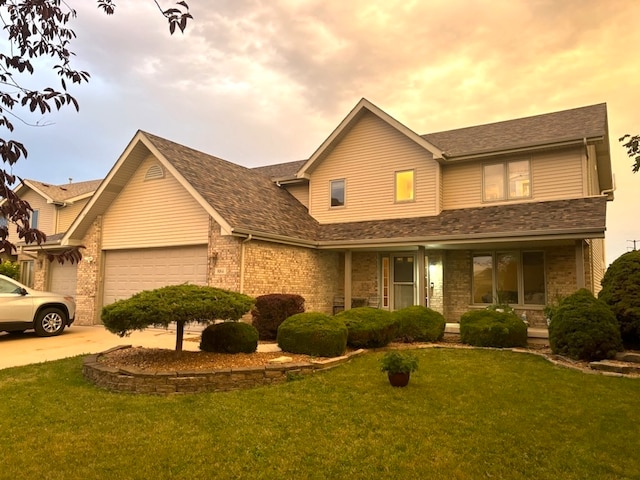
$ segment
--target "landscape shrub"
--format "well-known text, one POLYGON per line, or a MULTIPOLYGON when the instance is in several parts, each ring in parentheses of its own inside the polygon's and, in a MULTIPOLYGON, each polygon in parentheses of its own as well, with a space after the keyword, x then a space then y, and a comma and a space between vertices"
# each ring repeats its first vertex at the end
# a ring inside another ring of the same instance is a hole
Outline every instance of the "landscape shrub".
POLYGON ((622 348, 622 340, 616 319, 612 311, 603 301, 596 299, 588 289, 582 289, 561 300, 554 313, 548 328, 550 346, 553 353, 565 356, 578 360, 600 360, 614 357, 617 351, 622 348))
POLYGON ((475 310, 469 311, 462 315, 460 322, 460 334, 461 342, 469 345, 485 347, 499 347, 503 348, 514 347, 523 347, 527 345, 527 327, 524 321, 515 314, 511 312, 502 312, 495 310, 485 310, 475 310))
POLYGON ((0 274, 4 275, 13 279, 18 280, 20 279, 20 267, 18 263, 9 261, 10 260, 0 261, 0 274))
POLYGON ((412 342, 435 342, 441 340, 444 335, 446 323, 444 316, 438 312, 424 306, 416 306, 407 307, 394 312, 394 316, 398 325, 398 333, 397 338, 401 341, 409 343, 412 342))
POLYGON ((212 287, 185 284, 162 287, 158 289, 140 292, 127 299, 119 300, 102 308, 101 318, 104 325, 109 331, 123 337, 134 330, 143 330, 150 326, 166 327, 173 322, 177 323, 176 336, 176 350, 181 350, 184 330, 184 325, 188 323, 198 323, 207 325, 217 320, 238 320, 251 309, 254 299, 242 294, 212 287))
POLYGON ((208 352, 228 353, 232 354, 239 353, 252 353, 257 350, 258 340, 258 333, 257 329, 248 323, 233 321, 228 321, 207 326, 202 332, 200 346, 200 350, 208 352))
POLYGON ((599 293, 598 298, 606 303, 612 310, 618 323, 623 343, 629 348, 640 348, 640 251, 634 251, 623 254, 609 266, 602 280, 602 289, 599 293))
POLYGON ((383 347, 390 343, 397 335, 397 323, 391 312, 385 310, 368 307, 359 307, 340 312, 334 317, 343 321, 346 326, 348 331, 347 344, 354 348, 378 348, 383 347))
POLYGON ((277 335, 278 346, 285 352, 296 353, 325 357, 333 357, 342 355, 346 349, 348 331, 346 326, 342 320, 322 313, 308 312, 294 315, 288 318, 280 325, 277 335))
POLYGON ((294 294, 269 294, 256 297, 255 308, 251 311, 252 317, 252 324, 258 330, 260 340, 275 340, 277 336, 277 330, 281 323, 287 318, 291 316, 305 311, 304 304, 305 300, 302 296, 294 294))

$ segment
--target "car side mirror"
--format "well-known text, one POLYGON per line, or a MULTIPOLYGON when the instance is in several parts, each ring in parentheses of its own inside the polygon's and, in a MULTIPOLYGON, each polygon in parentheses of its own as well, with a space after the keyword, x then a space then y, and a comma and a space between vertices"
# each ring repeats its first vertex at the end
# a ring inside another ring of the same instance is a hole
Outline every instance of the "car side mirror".
POLYGON ((27 295, 28 293, 26 289, 21 287, 20 287, 17 293, 18 293, 23 296, 27 295))

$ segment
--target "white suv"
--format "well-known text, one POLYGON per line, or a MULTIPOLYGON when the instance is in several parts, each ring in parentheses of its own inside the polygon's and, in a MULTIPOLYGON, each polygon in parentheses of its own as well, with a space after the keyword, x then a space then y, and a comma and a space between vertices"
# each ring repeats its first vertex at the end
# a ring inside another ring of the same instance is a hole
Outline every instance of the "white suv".
POLYGON ((30 329, 35 329, 37 336, 52 336, 61 334, 65 327, 71 325, 75 318, 75 303, 72 297, 49 292, 45 292, 33 290, 6 276, 0 274, 0 331, 6 331, 12 333, 20 333, 30 329))

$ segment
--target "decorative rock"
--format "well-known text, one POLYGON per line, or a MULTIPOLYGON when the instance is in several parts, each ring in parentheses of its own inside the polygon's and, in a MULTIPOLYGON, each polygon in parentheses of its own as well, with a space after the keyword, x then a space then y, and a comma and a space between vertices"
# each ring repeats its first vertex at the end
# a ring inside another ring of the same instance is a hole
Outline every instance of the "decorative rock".
POLYGON ((293 361, 292 357, 284 356, 280 356, 282 357, 279 357, 269 360, 269 363, 280 364, 289 363, 293 361))

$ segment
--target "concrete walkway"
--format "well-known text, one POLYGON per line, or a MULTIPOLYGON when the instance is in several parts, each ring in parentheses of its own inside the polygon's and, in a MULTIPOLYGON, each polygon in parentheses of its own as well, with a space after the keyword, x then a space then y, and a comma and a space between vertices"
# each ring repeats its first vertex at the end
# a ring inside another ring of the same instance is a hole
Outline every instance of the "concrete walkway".
MULTIPOLYGON (((29 332, 19 335, 10 335, 6 333, 0 333, 0 369, 49 361, 85 354, 98 353, 120 345, 128 345, 152 348, 175 349, 175 329, 166 329, 150 328, 143 331, 132 332, 130 336, 121 338, 109 332, 102 326, 73 326, 65 330, 62 335, 54 337, 37 337, 34 332, 29 332)), ((200 334, 203 326, 188 326, 185 330, 183 350, 198 351, 200 334)), ((548 334, 547 329, 537 328, 529 328, 529 335, 530 341, 546 341, 548 334)), ((279 351, 277 345, 273 343, 260 343, 257 351, 279 351)), ((459 323, 449 323, 446 327, 446 333, 459 333, 459 323)))

